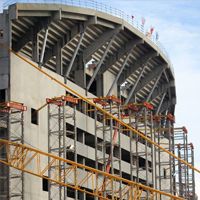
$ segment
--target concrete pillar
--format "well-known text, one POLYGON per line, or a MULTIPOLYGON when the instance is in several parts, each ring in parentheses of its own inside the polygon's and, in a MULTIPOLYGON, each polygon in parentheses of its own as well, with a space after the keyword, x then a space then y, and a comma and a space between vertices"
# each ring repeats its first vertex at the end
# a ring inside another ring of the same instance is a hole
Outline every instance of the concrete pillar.
POLYGON ((83 56, 81 53, 78 57, 77 55, 77 58, 74 64, 75 65, 74 67, 75 83, 80 86, 84 88, 86 88, 86 77, 85 68, 85 64, 83 60, 83 56))
POLYGON ((103 75, 101 74, 102 75, 98 75, 96 78, 96 94, 98 97, 103 96, 104 92, 103 91, 104 84, 103 83, 103 75))
POLYGON ((38 34, 38 30, 33 29, 32 32, 32 60, 37 63, 39 62, 39 43, 38 34))
POLYGON ((63 70, 62 61, 62 40, 59 40, 56 45, 56 73, 60 75, 62 75, 62 68, 63 70))

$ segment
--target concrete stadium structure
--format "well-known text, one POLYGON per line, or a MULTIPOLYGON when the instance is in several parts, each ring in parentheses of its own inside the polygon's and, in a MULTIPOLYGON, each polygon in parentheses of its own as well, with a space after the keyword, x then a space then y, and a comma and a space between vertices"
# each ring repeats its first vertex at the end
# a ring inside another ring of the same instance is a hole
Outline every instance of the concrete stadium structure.
MULTIPOLYGON (((111 162, 109 172, 118 176, 150 186, 159 190, 190 199, 195 196, 194 181, 190 186, 189 169, 185 172, 187 180, 180 179, 177 187, 175 160, 165 153, 137 137, 132 137, 128 131, 118 129, 119 134, 114 144, 113 137, 117 125, 106 119, 93 108, 80 101, 77 105, 66 103, 64 112, 57 109, 57 104, 52 103, 52 98, 72 94, 54 83, 17 56, 7 49, 11 49, 40 67, 48 73, 80 94, 94 100, 98 97, 104 97, 96 103, 118 117, 122 114, 127 116, 124 121, 135 127, 149 138, 158 143, 171 152, 175 154, 175 136, 171 132, 174 122, 172 118, 174 114, 176 101, 175 79, 172 67, 166 55, 151 38, 153 36, 142 32, 121 18, 98 10, 69 5, 28 3, 15 3, 8 6, 0 16, 0 102, 7 101, 20 102, 27 106, 27 111, 23 112, 23 120, 20 115, 19 124, 10 122, 9 126, 1 127, 1 137, 14 141, 19 141, 40 149, 106 172, 108 165, 108 161, 111 162), (132 116, 127 110, 122 112, 119 108, 130 104, 134 103, 134 107, 139 107, 138 118, 135 109, 132 116), (152 130, 163 128, 157 136, 152 130), (47 106, 36 112, 47 100, 47 106), (151 102, 153 109, 148 107, 144 102, 151 102), (161 119, 157 121, 152 116, 159 115, 161 119), (6 129, 10 129, 10 134, 6 134, 6 129), (120 99, 120 104, 114 97, 120 99), (184 196, 187 192, 188 196, 184 196)), ((11 174, 12 170, 0 164, 0 199, 23 199, 28 200, 45 199, 96 199, 82 192, 73 191, 69 188, 56 188, 54 183, 47 186, 47 182, 31 175, 14 171, 15 176, 11 174), (21 179, 21 185, 17 183, 17 179, 21 179)), ((186 134, 183 129, 177 129, 177 134, 180 134, 185 142, 186 134)), ((150 199, 148 192, 143 192, 142 196, 150 199)), ((91 183, 87 182, 83 187, 89 189, 91 183)), ((50 169, 46 176, 51 177, 50 169)), ((191 175, 194 180, 194 171, 192 171, 191 175)), ((178 169, 183 169, 180 163, 178 169)), ((106 195, 111 195, 109 190, 106 195)), ((189 156, 185 159, 189 162, 189 156)), ((43 160, 44 164, 49 160, 43 160)))

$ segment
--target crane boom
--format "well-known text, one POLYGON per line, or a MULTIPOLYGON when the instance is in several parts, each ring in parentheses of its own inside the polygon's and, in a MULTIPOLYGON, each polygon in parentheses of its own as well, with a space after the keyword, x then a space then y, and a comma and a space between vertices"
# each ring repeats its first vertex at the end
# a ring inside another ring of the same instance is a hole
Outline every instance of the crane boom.
POLYGON ((0 162, 6 165, 41 178, 44 178, 51 182, 53 182, 59 186, 65 186, 85 193, 94 196, 98 197, 102 199, 110 199, 110 196, 103 197, 101 192, 103 184, 107 191, 108 190, 115 189, 115 195, 114 199, 119 199, 119 196, 123 197, 123 199, 131 199, 129 200, 140 199, 143 192, 149 192, 153 196, 158 195, 162 195, 172 199, 182 200, 183 198, 178 197, 168 193, 154 189, 150 187, 116 176, 107 173, 72 161, 58 157, 53 155, 25 145, 10 141, 0 139, 0 162), (49 169, 49 168, 53 169, 53 174, 52 178, 48 178, 46 175, 49 169), (65 163, 66 168, 64 169, 59 166, 63 166, 62 163, 65 163), (119 186, 120 181, 123 183, 121 189, 119 186), (102 182, 106 179, 106 185, 102 182), (110 187, 114 185, 114 189, 110 187), (47 161, 49 157, 49 163, 47 161))

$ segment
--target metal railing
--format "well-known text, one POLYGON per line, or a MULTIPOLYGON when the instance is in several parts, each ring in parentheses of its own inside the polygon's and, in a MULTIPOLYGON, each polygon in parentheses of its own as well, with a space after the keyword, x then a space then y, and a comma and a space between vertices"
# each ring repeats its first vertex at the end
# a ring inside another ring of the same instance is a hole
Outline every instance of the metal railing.
POLYGON ((5 9, 9 7, 9 5, 11 5, 17 3, 37 3, 52 4, 56 4, 73 6, 77 7, 90 8, 94 10, 106 13, 124 20, 143 34, 147 40, 149 40, 153 42, 165 56, 167 58, 168 62, 169 63, 172 70, 172 73, 174 73, 173 67, 170 61, 169 55, 168 54, 166 50, 163 46, 158 39, 158 36, 156 32, 152 34, 148 33, 148 27, 144 24, 146 23, 142 23, 142 18, 139 23, 135 16, 127 14, 127 13, 119 9, 114 8, 108 5, 92 0, 4 0, 3 7, 5 9))

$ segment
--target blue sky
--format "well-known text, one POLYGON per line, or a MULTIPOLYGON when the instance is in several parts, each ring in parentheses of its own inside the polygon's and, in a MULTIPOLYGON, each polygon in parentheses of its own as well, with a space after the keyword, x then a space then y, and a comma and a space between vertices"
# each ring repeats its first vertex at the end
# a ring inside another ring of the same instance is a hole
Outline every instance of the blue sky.
MULTIPOLYGON (((200 39, 200 0, 98 0, 98 1, 122 10, 131 15, 134 15, 136 19, 140 20, 143 16, 146 20, 146 26, 148 27, 153 26, 159 34, 159 38, 169 54, 174 67, 176 80, 177 96, 176 119, 176 126, 186 126, 189 131, 189 139, 195 146, 195 166, 200 169, 200 148, 198 144, 200 140, 200 87, 200 47, 199 43, 200 39)), ((196 190, 200 198, 200 176, 196 174, 196 190)), ((0 8, 2 8, 2 0, 0 0, 0 8)))

